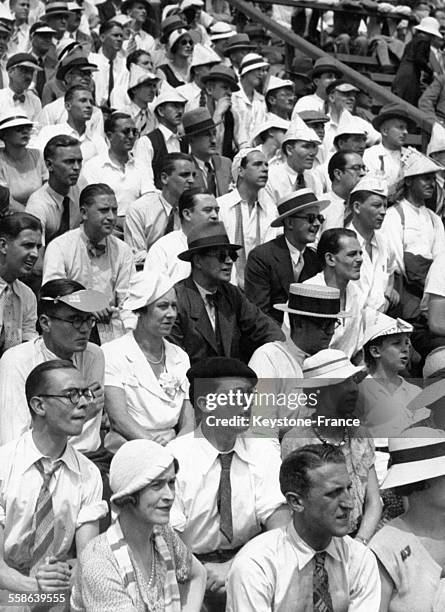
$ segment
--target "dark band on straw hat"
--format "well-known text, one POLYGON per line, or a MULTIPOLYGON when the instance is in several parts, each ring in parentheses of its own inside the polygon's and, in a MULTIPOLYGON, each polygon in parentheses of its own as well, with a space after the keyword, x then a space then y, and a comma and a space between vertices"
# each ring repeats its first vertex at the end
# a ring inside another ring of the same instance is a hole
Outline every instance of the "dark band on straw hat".
POLYGON ((16 120, 26 120, 31 126, 32 124, 32 122, 28 117, 24 116, 10 116, 0 121, 0 126, 11 121, 16 120))
POLYGON ((410 448, 397 451, 390 452, 390 458, 388 467, 398 464, 401 464, 415 462, 432 459, 445 456, 445 441, 435 444, 431 444, 424 446, 410 448))
POLYGON ((309 312, 313 312, 317 314, 334 315, 340 312, 340 299, 318 299, 311 296, 296 295, 290 292, 288 302, 288 308, 294 310, 309 312))

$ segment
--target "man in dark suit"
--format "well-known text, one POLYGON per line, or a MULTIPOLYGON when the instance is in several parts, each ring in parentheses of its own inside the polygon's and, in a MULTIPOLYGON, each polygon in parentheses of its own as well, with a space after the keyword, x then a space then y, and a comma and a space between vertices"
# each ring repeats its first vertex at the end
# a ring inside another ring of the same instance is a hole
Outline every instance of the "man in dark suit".
POLYGON ((231 181, 231 169, 232 163, 230 159, 217 154, 217 138, 216 125, 208 109, 204 107, 199 107, 184 114, 182 119, 185 135, 190 146, 190 152, 193 157, 196 169, 195 187, 218 197, 228 192, 231 181))
POLYGON ((54 46, 52 41, 52 37, 56 32, 45 23, 46 22, 38 21, 31 26, 29 34, 30 36, 31 52, 36 59, 38 64, 43 70, 35 74, 35 90, 40 99, 42 98, 43 88, 46 82, 54 75, 57 63, 53 53, 50 53, 54 46))
POLYGON ((281 324, 283 320, 283 313, 273 308, 274 304, 287 302, 290 283, 302 282, 321 271, 321 264, 314 249, 306 245, 314 242, 320 226, 324 219, 320 212, 330 204, 328 200, 318 201, 310 189, 305 188, 292 193, 280 200, 277 205, 279 216, 271 223, 272 227, 284 226, 284 234, 262 245, 258 246, 250 252, 245 270, 245 291, 251 301, 258 306, 261 310, 281 324))
POLYGON ((237 258, 237 252, 242 246, 230 243, 223 223, 205 222, 192 229, 187 238, 188 250, 178 255, 181 260, 191 262, 192 271, 190 276, 175 285, 178 304, 178 314, 170 339, 183 348, 188 354, 192 364, 207 357, 224 356, 248 360, 252 351, 267 342, 282 340, 284 336, 277 324, 249 301, 239 289, 230 283, 233 263, 237 258))

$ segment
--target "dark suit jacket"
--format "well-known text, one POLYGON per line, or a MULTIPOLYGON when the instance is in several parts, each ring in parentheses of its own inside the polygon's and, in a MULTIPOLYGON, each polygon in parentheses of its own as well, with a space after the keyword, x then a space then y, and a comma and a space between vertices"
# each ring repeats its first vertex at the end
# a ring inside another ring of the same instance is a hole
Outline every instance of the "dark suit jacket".
MULTIPOLYGON (((228 193, 232 177, 231 173, 232 163, 230 159, 219 155, 213 155, 212 160, 215 171, 217 187, 218 191, 217 195, 218 197, 227 193, 228 193)), ((199 188, 206 192, 207 188, 205 180, 202 172, 194 159, 196 173, 195 182, 195 187, 199 188)))
MULTIPOLYGON (((281 324, 283 320, 283 313, 273 308, 273 304, 285 303, 288 298, 290 284, 294 282, 293 268, 290 253, 283 234, 276 238, 254 248, 249 254, 245 270, 245 292, 249 299, 264 312, 281 324)), ((322 269, 315 251, 308 246, 303 253, 304 265, 298 281, 302 282, 316 275, 322 269)))
POLYGON ((205 308, 204 303, 194 282, 190 277, 179 282, 175 285, 178 305, 178 315, 171 334, 170 340, 184 349, 188 354, 192 364, 200 360, 217 356, 229 356, 247 361, 254 350, 265 343, 284 339, 284 335, 276 323, 264 314, 244 296, 238 288, 228 283, 222 284, 218 290, 219 294, 219 299, 217 311, 218 321, 225 355, 219 355, 215 334, 205 308), (248 344, 250 354, 246 354, 245 348, 248 344))

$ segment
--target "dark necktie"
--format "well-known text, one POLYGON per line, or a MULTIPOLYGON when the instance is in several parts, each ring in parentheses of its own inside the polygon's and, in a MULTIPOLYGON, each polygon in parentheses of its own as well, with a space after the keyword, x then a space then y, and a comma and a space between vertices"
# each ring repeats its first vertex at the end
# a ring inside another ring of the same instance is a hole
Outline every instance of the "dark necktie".
POLYGON ((54 472, 62 466, 60 461, 57 462, 46 472, 41 459, 34 464, 42 476, 43 480, 36 504, 32 522, 32 531, 34 535, 33 541, 30 550, 30 562, 31 572, 31 576, 43 562, 46 557, 54 554, 53 546, 54 534, 54 514, 52 502, 52 496, 49 490, 49 484, 54 472))
POLYGON ((70 197, 65 196, 62 203, 63 209, 59 229, 57 232, 57 236, 59 236, 66 232, 70 229, 70 197))
POLYGON ((24 103, 26 98, 24 93, 22 94, 15 94, 14 93, 13 98, 14 103, 15 101, 19 102, 23 104, 24 103))
POLYGON ((295 185, 295 189, 297 190, 305 188, 306 186, 304 175, 301 171, 299 174, 298 172, 297 179, 295 185))
POLYGON ((202 107, 207 107, 207 95, 205 89, 201 89, 199 100, 199 106, 202 107))
POLYGON ((217 196, 217 189, 215 172, 213 167, 209 162, 205 162, 205 166, 207 171, 207 192, 213 194, 216 198, 217 196))
POLYGON ((94 243, 88 241, 87 246, 87 250, 88 254, 92 257, 98 257, 104 254, 106 250, 106 244, 102 244, 94 243))
POLYGON ((41 99, 46 79, 44 68, 43 58, 38 56, 37 61, 38 64, 42 70, 36 72, 35 84, 35 88, 38 95, 41 99))
POLYGON ((329 589, 329 580, 325 564, 326 552, 320 552, 314 554, 313 589, 313 612, 334 612, 332 601, 329 589))
POLYGON ((168 217, 167 222, 166 228, 164 232, 164 236, 168 234, 174 230, 175 220, 175 215, 177 212, 177 207, 172 207, 168 217))
POLYGON ((227 157, 233 160, 234 154, 233 148, 234 128, 234 119, 232 111, 229 109, 225 112, 223 121, 224 125, 224 133, 222 145, 222 155, 227 157))
POLYGON ((215 308, 217 307, 217 292, 213 293, 207 293, 205 296, 206 299, 209 304, 215 308))
POLYGON ((107 103, 109 107, 110 105, 110 99, 112 91, 114 87, 114 82, 113 63, 114 63, 112 59, 110 59, 109 62, 109 69, 108 88, 108 92, 107 103))
POLYGON ((230 470, 234 452, 233 450, 231 453, 219 454, 219 458, 221 465, 221 471, 219 487, 217 497, 217 506, 220 517, 220 530, 229 542, 232 542, 233 538, 232 507, 231 483, 230 478, 230 470))

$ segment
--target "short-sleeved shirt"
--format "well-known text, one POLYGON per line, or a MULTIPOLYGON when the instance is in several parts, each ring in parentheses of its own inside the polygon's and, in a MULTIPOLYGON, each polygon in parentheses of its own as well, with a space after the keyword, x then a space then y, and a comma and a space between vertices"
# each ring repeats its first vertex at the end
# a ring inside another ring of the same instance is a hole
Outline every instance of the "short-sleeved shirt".
MULTIPOLYGON (((32 534, 32 519, 43 480, 35 463, 44 456, 37 448, 34 442, 31 430, 0 448, 0 524, 4 529, 4 547, 5 563, 21 571, 29 570, 30 553, 29 545, 32 534)), ((54 555, 61 560, 66 559, 72 545, 76 530, 85 523, 95 521, 107 514, 108 506, 102 499, 102 480, 98 469, 93 463, 67 443, 66 449, 60 459, 62 465, 55 473, 49 484, 49 489, 52 496, 54 515, 54 555)))
POLYGON ((445 277, 444 273, 445 265, 445 253, 444 253, 437 256, 432 263, 426 278, 423 298, 421 304, 421 309, 427 312, 431 295, 439 296, 445 299, 445 277))
POLYGON ((48 172, 44 163, 42 154, 37 149, 26 149, 26 157, 22 160, 13 160, 7 156, 3 148, 0 152, 0 183, 8 187, 10 191, 11 209, 21 210, 26 205, 30 195, 40 188, 48 177, 48 172))
POLYGON ((219 452, 203 435, 200 429, 178 437, 166 446, 176 458, 180 466, 176 481, 176 495, 171 514, 171 524, 181 535, 182 540, 190 547, 193 553, 202 554, 222 549, 234 549, 244 544, 261 531, 261 527, 271 515, 285 500, 279 488, 279 470, 281 462, 278 441, 270 439, 257 439, 246 436, 239 436, 236 441, 230 470, 232 497, 233 538, 231 544, 221 532, 217 500, 221 471, 221 464, 218 458, 219 452))
MULTIPOLYGON (((350 533, 357 528, 359 520, 362 516, 368 480, 369 470, 375 465, 375 451, 374 442, 365 428, 361 427, 354 429, 347 428, 346 445, 339 447, 345 457, 347 470, 352 483, 352 493, 354 505, 350 515, 350 533)), ((297 427, 289 431, 282 440, 282 457, 284 458, 293 451, 309 444, 320 444, 324 443, 317 437, 312 427, 297 427)))

